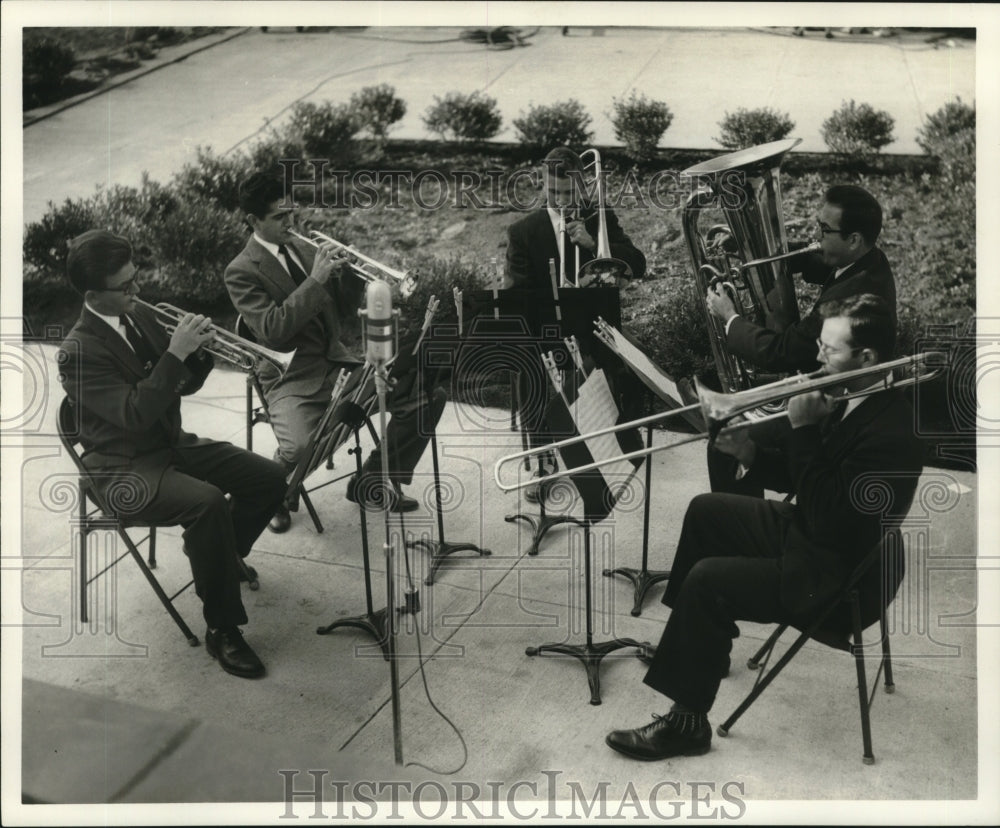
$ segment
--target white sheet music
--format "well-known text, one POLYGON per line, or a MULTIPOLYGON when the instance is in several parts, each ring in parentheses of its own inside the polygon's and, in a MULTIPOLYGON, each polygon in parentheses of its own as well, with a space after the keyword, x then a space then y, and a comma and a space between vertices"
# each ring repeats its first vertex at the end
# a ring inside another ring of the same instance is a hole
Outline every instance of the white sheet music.
MULTIPOLYGON (((578 389, 578 396, 572 409, 573 419, 581 436, 616 425, 619 412, 603 371, 599 369, 594 371, 578 389)), ((600 468, 606 483, 616 501, 636 469, 629 461, 617 461, 600 468)), ((610 460, 622 456, 622 450, 614 433, 587 438, 585 443, 594 461, 610 460)))
POLYGON ((662 400, 672 407, 680 407, 684 404, 675 382, 613 326, 605 324, 601 329, 612 337, 613 341, 604 340, 640 377, 662 400))

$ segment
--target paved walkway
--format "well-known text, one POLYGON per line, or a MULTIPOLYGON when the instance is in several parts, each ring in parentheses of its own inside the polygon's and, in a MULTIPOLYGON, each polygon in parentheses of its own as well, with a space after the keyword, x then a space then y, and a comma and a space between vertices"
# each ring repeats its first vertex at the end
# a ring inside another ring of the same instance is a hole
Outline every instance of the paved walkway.
POLYGON ((952 47, 891 39, 798 37, 785 33, 743 29, 571 28, 568 37, 551 27, 536 29, 523 46, 499 51, 459 40, 460 29, 387 29, 308 31, 253 29, 24 128, 24 221, 40 219, 47 202, 90 195, 96 185, 137 184, 144 170, 155 180, 166 181, 195 155, 197 145, 210 145, 219 153, 249 142, 283 119, 297 100, 342 102, 365 86, 388 82, 407 103, 407 115, 390 133, 398 138, 430 138, 420 118, 436 97, 451 91, 482 91, 497 99, 505 124, 497 140, 516 141, 513 120, 533 104, 576 98, 592 116, 596 144, 617 144, 609 117, 613 98, 626 96, 633 90, 666 102, 675 116, 663 142, 665 147, 712 148, 724 112, 766 106, 790 113, 802 151, 825 151, 820 125, 844 99, 852 97, 893 114, 897 139, 885 152, 921 153, 914 139, 925 116, 956 96, 972 102, 976 90, 974 41, 955 40, 952 47))

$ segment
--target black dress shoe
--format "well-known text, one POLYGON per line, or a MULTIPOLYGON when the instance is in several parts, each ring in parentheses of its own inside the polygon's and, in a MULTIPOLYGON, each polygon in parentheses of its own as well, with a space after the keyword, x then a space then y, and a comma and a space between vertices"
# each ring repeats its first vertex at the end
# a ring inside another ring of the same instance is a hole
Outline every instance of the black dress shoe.
POLYGON ((710 749, 712 732, 706 714, 669 712, 666 716, 654 716, 654 721, 646 726, 632 730, 612 731, 606 738, 606 744, 618 752, 635 759, 646 761, 658 760, 678 756, 702 755, 710 749))
POLYGON ((266 670, 258 657, 245 641, 240 630, 234 627, 206 631, 205 642, 208 653, 217 660, 226 672, 240 677, 253 678, 262 676, 266 670))
POLYGON ((384 508, 383 499, 388 491, 389 500, 388 511, 396 513, 414 511, 420 507, 417 500, 403 494, 398 484, 393 483, 391 487, 387 489, 378 477, 364 477, 360 485, 355 474, 349 479, 345 496, 348 501, 362 505, 366 508, 381 510, 384 508))
POLYGON ((291 521, 290 514, 288 509, 283 503, 276 511, 268 525, 268 529, 272 532, 277 533, 284 533, 289 529, 291 521))
POLYGON ((240 568, 240 573, 239 578, 240 582, 255 582, 259 580, 257 572, 255 568, 244 563, 244 566, 240 568))

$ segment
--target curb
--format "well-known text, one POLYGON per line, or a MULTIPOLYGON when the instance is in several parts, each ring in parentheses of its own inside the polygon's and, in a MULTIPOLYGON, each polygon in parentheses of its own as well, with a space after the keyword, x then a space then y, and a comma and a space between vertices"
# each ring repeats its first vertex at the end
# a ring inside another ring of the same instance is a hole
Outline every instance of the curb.
POLYGON ((193 42, 193 47, 167 58, 155 59, 147 66, 116 76, 97 88, 90 91, 45 107, 41 107, 24 113, 22 127, 25 128, 55 115, 65 110, 131 82, 136 79, 183 60, 192 55, 226 42, 246 33, 255 27, 244 27, 215 36, 202 38, 193 42))

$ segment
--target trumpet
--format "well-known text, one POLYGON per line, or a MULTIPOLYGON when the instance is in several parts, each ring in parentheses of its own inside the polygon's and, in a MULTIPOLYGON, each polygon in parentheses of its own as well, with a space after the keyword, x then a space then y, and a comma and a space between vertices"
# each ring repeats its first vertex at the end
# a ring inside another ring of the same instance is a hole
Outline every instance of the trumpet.
MULTIPOLYGON (((255 370, 263 363, 270 364, 278 370, 279 374, 285 374, 296 352, 282 352, 266 348, 256 343, 220 328, 213 326, 214 340, 204 347, 207 352, 245 371, 255 370)), ((157 320, 168 334, 172 334, 187 312, 168 303, 154 305, 139 299, 134 299, 136 303, 153 312, 157 320)))
POLYGON ((908 387, 937 377, 945 367, 945 353, 931 351, 863 368, 832 374, 819 370, 810 374, 790 376, 774 382, 736 393, 719 393, 706 388, 699 380, 695 381, 699 402, 503 457, 494 466, 494 478, 497 485, 504 492, 514 491, 538 482, 535 478, 508 484, 501 479, 502 468, 510 463, 518 464, 540 454, 578 444, 597 437, 650 425, 693 411, 700 411, 707 426, 705 431, 665 445, 649 447, 551 474, 543 479, 549 481, 583 473, 614 463, 646 457, 655 453, 707 438, 711 443, 721 434, 727 434, 767 421, 787 417, 787 409, 766 416, 730 424, 730 420, 764 406, 780 403, 800 394, 846 384, 858 379, 883 375, 880 384, 858 391, 837 395, 838 400, 861 398, 892 388, 908 387), (897 369, 913 370, 912 375, 897 380, 892 373, 897 369))
POLYGON ((289 229, 290 234, 316 248, 325 243, 331 244, 340 251, 351 257, 349 264, 353 272, 365 282, 382 281, 396 282, 399 286, 400 296, 405 299, 412 295, 417 283, 417 275, 406 271, 396 270, 362 254, 354 248, 317 231, 311 231, 311 238, 289 229))

